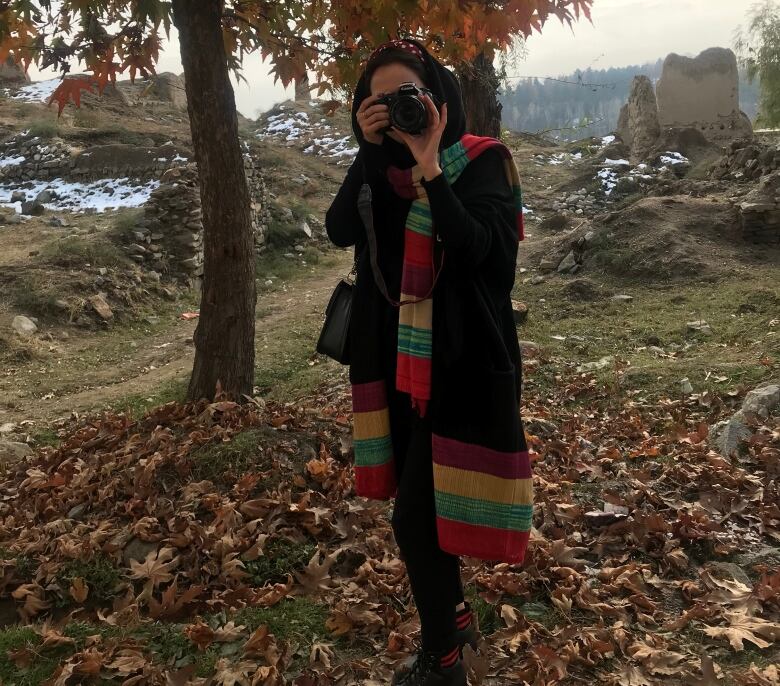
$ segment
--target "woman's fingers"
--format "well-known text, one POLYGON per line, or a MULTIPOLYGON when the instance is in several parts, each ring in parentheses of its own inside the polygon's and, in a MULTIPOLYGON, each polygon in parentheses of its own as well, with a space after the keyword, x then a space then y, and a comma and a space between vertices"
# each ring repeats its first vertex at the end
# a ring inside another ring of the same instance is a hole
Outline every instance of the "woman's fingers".
POLYGON ((439 113, 432 100, 426 93, 424 96, 424 100, 428 113, 429 125, 435 128, 438 126, 440 119, 439 113))
POLYGON ((442 131, 446 128, 447 122, 447 105, 445 102, 442 106, 441 114, 440 127, 442 131))
POLYGON ((365 98, 361 103, 358 109, 357 113, 359 114, 364 112, 368 108, 380 97, 379 94, 371 95, 365 98))

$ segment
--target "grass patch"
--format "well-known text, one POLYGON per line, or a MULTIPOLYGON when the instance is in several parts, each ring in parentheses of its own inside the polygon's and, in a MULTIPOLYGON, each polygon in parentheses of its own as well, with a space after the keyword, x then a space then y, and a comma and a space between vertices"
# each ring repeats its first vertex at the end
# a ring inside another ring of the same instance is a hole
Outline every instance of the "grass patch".
POLYGON ((128 264, 129 260, 125 256, 120 247, 107 241, 89 240, 77 237, 69 237, 58 241, 50 243, 43 247, 40 253, 41 259, 50 265, 62 267, 69 269, 80 268, 87 266, 110 266, 114 267, 128 264))
POLYGON ((42 447, 46 446, 51 447, 57 447, 61 441, 61 439, 55 430, 45 427, 33 433, 32 437, 37 446, 42 447))
MULTIPOLYGON (((13 627, 0 630, 0 682, 17 686, 38 686, 50 677, 60 660, 50 657, 50 651, 42 653, 39 648, 42 640, 31 627, 13 627), (30 652, 32 658, 28 666, 19 668, 8 655, 16 653, 25 649, 30 652)), ((58 649, 59 656, 67 654, 66 650, 58 649)))
POLYGON ((267 625, 270 633, 274 634, 277 639, 291 641, 294 657, 288 670, 292 673, 298 672, 307 664, 311 646, 316 640, 325 637, 327 633, 325 622, 329 614, 328 606, 318 604, 305 597, 286 599, 272 607, 266 608, 244 608, 235 617, 236 624, 244 624, 251 633, 263 625, 267 625))
POLYGON ((58 123, 56 119, 36 119, 29 124, 30 135, 45 140, 51 139, 58 135, 59 131, 58 123))
POLYGON ((188 385, 188 379, 176 379, 160 384, 152 394, 136 394, 128 396, 111 404, 112 409, 116 411, 123 411, 135 418, 140 418, 151 409, 169 402, 184 402, 188 385))
POLYGON ((605 281, 605 292, 633 295, 633 301, 625 303, 610 300, 609 295, 601 295, 594 301, 576 301, 567 295, 566 287, 571 279, 554 277, 536 286, 519 285, 516 294, 529 304, 529 318, 518 330, 520 339, 533 341, 545 351, 541 365, 527 374, 525 380, 528 386, 541 392, 554 391, 558 385, 556 375, 569 376, 577 366, 610 355, 626 363, 621 377, 612 365, 595 374, 597 393, 611 393, 618 398, 627 390, 638 390, 644 398, 674 397, 680 394, 680 379, 688 377, 695 392, 712 391, 722 393, 739 386, 750 387, 776 376, 780 367, 780 336, 772 335, 771 321, 780 307, 777 268, 757 267, 751 271, 751 281, 724 279, 715 284, 700 282, 647 286, 615 279, 605 281), (687 330, 687 321, 704 319, 713 330, 710 336, 687 330), (648 350, 650 346, 660 347, 664 354, 648 350))
POLYGON ((197 480, 206 480, 215 481, 220 480, 224 477, 232 482, 238 477, 247 472, 267 469, 270 464, 260 448, 264 438, 268 437, 268 429, 262 428, 245 431, 235 435, 229 442, 210 443, 202 446, 192 452, 190 457, 193 463, 193 478, 197 480))
POLYGON ((73 602, 69 589, 74 579, 82 578, 89 588, 88 600, 104 603, 113 600, 115 596, 115 590, 122 578, 120 572, 106 556, 97 555, 89 560, 74 560, 66 564, 60 571, 57 576, 62 592, 62 604, 69 605, 73 602))
POLYGON ((298 542, 285 538, 275 538, 267 545, 264 551, 264 555, 256 559, 245 563, 245 569, 256 586, 262 586, 269 582, 274 583, 286 581, 287 575, 303 569, 311 559, 318 547, 314 544, 303 542, 298 542))

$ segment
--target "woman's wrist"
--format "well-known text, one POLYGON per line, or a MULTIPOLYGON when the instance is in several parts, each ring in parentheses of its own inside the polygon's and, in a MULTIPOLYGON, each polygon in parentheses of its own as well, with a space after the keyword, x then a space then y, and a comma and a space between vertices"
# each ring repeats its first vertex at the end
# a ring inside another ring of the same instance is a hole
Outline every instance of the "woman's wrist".
POLYGON ((421 170, 423 177, 426 181, 430 181, 442 173, 442 171, 438 163, 430 166, 422 167, 421 170))

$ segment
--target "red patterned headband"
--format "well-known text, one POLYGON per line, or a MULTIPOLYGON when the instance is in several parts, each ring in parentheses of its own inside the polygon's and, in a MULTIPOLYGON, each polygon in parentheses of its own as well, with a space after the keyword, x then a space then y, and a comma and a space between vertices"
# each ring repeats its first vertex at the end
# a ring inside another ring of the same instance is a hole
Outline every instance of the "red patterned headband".
POLYGON ((424 59, 423 54, 419 47, 409 41, 401 39, 397 39, 385 43, 376 48, 371 54, 368 59, 368 63, 372 60, 381 52, 389 48, 395 48, 407 51, 415 55, 424 63, 424 59))

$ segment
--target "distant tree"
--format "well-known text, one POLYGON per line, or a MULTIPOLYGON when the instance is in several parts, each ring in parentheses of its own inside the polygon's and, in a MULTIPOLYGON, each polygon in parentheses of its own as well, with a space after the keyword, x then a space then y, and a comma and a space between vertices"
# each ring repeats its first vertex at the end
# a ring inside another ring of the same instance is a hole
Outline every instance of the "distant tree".
POLYGON ((746 29, 740 27, 735 38, 735 49, 751 83, 757 78, 760 85, 760 96, 759 111, 756 124, 772 128, 780 126, 780 7, 771 0, 765 0, 752 6, 749 15, 749 22, 746 29))

